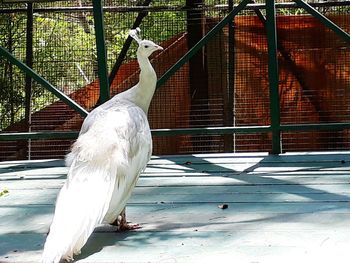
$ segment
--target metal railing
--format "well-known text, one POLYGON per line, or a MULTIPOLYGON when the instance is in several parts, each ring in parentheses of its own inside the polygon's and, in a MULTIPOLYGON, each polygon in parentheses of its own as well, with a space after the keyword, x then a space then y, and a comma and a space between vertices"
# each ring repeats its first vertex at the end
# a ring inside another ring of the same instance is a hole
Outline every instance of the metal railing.
MULTIPOLYGON (((250 4, 252 0, 243 0, 237 5, 195 45, 174 65, 157 81, 157 88, 161 87, 178 70, 186 63, 219 32, 234 19, 234 17, 247 7, 253 9, 266 9, 266 27, 268 43, 268 71, 270 98, 270 121, 271 125, 265 126, 214 127, 200 128, 166 129, 158 129, 152 130, 152 134, 156 136, 215 134, 254 133, 268 132, 272 133, 272 153, 277 154, 281 152, 281 132, 286 131, 332 130, 341 130, 350 128, 350 123, 295 124, 281 124, 280 117, 280 105, 278 88, 279 84, 278 64, 277 55, 276 7, 277 5, 274 0, 266 0, 266 4, 250 4)), ((107 70, 105 42, 104 36, 103 13, 104 10, 101 5, 101 1, 93 1, 93 9, 96 33, 96 42, 98 53, 98 58, 100 90, 100 98, 101 102, 108 100, 109 96, 109 84, 107 70)), ((0 46, 0 55, 7 59, 17 66, 23 71, 83 116, 87 116, 88 112, 67 96, 56 88, 26 65, 18 60, 4 48, 0 46)), ((78 132, 26 132, 24 133, 0 133, 0 141, 28 139, 72 139, 77 137, 78 132)), ((350 44, 350 35, 339 27, 326 17, 319 12, 311 5, 301 0, 294 0, 295 3, 289 3, 284 6, 288 7, 296 5, 303 9, 316 18, 340 37, 350 44)), ((139 11, 143 11, 152 7, 147 6, 138 6, 139 11)))

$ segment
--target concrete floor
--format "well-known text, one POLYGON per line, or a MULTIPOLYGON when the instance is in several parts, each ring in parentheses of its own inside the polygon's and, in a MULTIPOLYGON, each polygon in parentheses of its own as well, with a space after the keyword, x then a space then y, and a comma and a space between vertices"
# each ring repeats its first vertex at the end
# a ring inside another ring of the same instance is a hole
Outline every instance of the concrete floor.
MULTIPOLYGON (((237 154, 215 154, 153 157, 140 179, 127 208, 128 220, 142 225, 141 229, 129 232, 116 232, 112 227, 102 226, 97 228, 75 262, 245 262, 249 263, 276 262, 347 262, 350 239, 350 152, 330 152, 328 153, 297 153, 272 156, 265 153, 237 154), (223 204, 227 205, 226 209, 221 208, 223 204)), ((0 191, 7 190, 0 198, 0 262, 40 262, 43 245, 53 214, 56 196, 66 177, 67 170, 63 165, 63 160, 38 160, 0 163, 0 191)))

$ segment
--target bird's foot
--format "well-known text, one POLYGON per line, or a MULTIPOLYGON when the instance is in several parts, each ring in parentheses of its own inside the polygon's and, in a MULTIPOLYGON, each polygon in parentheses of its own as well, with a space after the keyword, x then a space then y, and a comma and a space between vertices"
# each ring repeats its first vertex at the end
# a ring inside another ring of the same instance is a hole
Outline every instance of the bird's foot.
POLYGON ((129 222, 125 222, 125 223, 118 225, 118 231, 131 231, 136 230, 142 228, 139 224, 132 224, 129 222))
POLYGON ((129 231, 136 230, 142 228, 139 224, 131 224, 131 223, 126 221, 126 217, 124 212, 123 214, 119 215, 118 218, 111 224, 117 226, 117 230, 120 231, 129 231))

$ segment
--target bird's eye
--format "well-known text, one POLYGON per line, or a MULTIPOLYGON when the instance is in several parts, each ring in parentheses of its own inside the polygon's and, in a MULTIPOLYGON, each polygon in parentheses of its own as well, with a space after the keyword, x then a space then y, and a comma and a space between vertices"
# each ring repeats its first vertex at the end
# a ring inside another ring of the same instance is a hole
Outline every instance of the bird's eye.
POLYGON ((149 46, 147 45, 143 46, 146 48, 149 48, 149 46))

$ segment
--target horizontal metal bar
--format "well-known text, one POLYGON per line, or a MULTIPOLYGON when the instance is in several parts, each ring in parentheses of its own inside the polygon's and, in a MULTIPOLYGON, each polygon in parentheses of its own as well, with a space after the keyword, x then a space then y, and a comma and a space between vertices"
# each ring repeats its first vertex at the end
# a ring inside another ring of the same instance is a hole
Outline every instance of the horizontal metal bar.
MULTIPOLYGON (((218 127, 196 128, 170 129, 152 129, 152 136, 172 136, 179 135, 212 134, 219 134, 245 133, 249 133, 270 132, 270 126, 243 126, 239 127, 218 127)), ((74 139, 78 137, 79 132, 24 132, 22 133, 0 133, 0 141, 9 141, 25 139, 31 139, 35 140, 42 139, 74 139)))
POLYGON ((3 3, 8 4, 25 3, 33 3, 38 2, 42 3, 47 2, 52 2, 65 1, 67 0, 2 0, 3 3))
POLYGON ((284 124, 280 126, 280 130, 283 131, 301 131, 320 130, 338 130, 349 129, 350 127, 350 123, 321 123, 319 124, 284 124))
POLYGON ((81 116, 85 117, 88 113, 86 110, 73 100, 64 93, 56 88, 50 83, 39 75, 29 67, 27 65, 20 61, 4 48, 0 46, 0 56, 2 56, 8 60, 13 64, 17 66, 20 70, 27 74, 44 87, 64 102, 80 114, 81 116))
POLYGON ((5 141, 24 140, 31 139, 35 140, 46 139, 76 139, 78 136, 79 132, 20 132, 18 133, 0 133, 0 141, 5 141))
POLYGON ((215 127, 197 128, 193 128, 171 129, 153 129, 152 131, 152 135, 157 136, 164 136, 185 135, 198 135, 215 134, 220 135, 224 134, 243 133, 257 133, 270 132, 272 127, 268 126, 241 126, 239 127, 215 127))
MULTIPOLYGON (((204 10, 210 10, 214 11, 227 10, 229 5, 225 4, 222 4, 220 5, 204 5, 197 8, 188 8, 185 6, 133 6, 130 7, 126 6, 107 6, 103 8, 103 12, 118 12, 122 13, 131 12, 141 12, 145 11, 150 12, 170 12, 179 11, 204 10)), ((85 6, 83 7, 56 7, 38 8, 34 8, 34 13, 61 12, 92 12, 93 6, 85 6)), ((321 7, 344 6, 350 6, 350 1, 333 1, 331 2, 326 2, 308 3, 314 7, 321 7)), ((276 9, 281 9, 298 8, 298 5, 292 2, 287 2, 285 3, 276 3, 276 9)), ((0 10, 0 13, 11 13, 26 12, 26 8, 9 8, 0 10)), ((245 10, 265 9, 266 7, 264 3, 258 3, 254 4, 248 4, 245 10)))
MULTIPOLYGON (((124 13, 131 12, 155 12, 176 11, 185 11, 189 10, 183 6, 136 6, 132 7, 124 6, 106 6, 102 8, 104 12, 124 13)), ((53 12, 57 13, 64 12, 93 12, 93 6, 87 6, 81 7, 77 6, 75 7, 56 7, 38 8, 34 8, 34 13, 42 13, 53 12)), ((0 13, 5 12, 22 12, 26 9, 22 8, 15 8, 9 9, 0 10, 0 13)), ((195 8, 198 9, 200 8, 195 8)))
MULTIPOLYGON (((208 134, 215 135, 231 134, 236 133, 264 133, 271 132, 271 126, 238 126, 234 127, 217 127, 195 128, 164 129, 152 129, 152 136, 165 136, 188 135, 204 135, 208 134)), ((0 141, 7 141, 31 139, 35 140, 44 139, 77 139, 79 132, 75 131, 73 132, 34 132, 12 133, 0 133, 0 141)), ((285 124, 280 126, 280 130, 285 132, 288 131, 299 131, 322 130, 337 130, 350 129, 350 123, 323 123, 321 124, 285 124)))
MULTIPOLYGON (((327 2, 323 1, 325 2, 320 2, 308 3, 313 7, 318 7, 316 8, 323 7, 344 6, 350 6, 350 1, 335 1, 327 2)), ((299 8, 299 7, 296 3, 292 2, 286 2, 284 3, 275 3, 275 8, 278 9, 286 9, 299 8)), ((265 3, 253 3, 247 5, 246 10, 253 10, 266 9, 266 7, 265 3)), ((216 5, 227 9, 228 8, 228 4, 224 4, 220 5, 216 5)))
MULTIPOLYGON (((199 8, 188 8, 184 6, 136 6, 132 7, 122 6, 116 6, 110 7, 103 7, 104 12, 124 13, 131 12, 168 12, 181 11, 186 12, 184 11, 199 10, 213 10, 211 9, 221 10, 225 8, 223 7, 207 6, 203 6, 199 8)), ((53 12, 57 13, 68 12, 92 12, 92 6, 86 6, 84 7, 58 7, 36 8, 34 10, 35 13, 42 13, 53 12)), ((25 12, 26 8, 16 8, 10 9, 6 9, 0 10, 0 13, 12 13, 25 12)))

